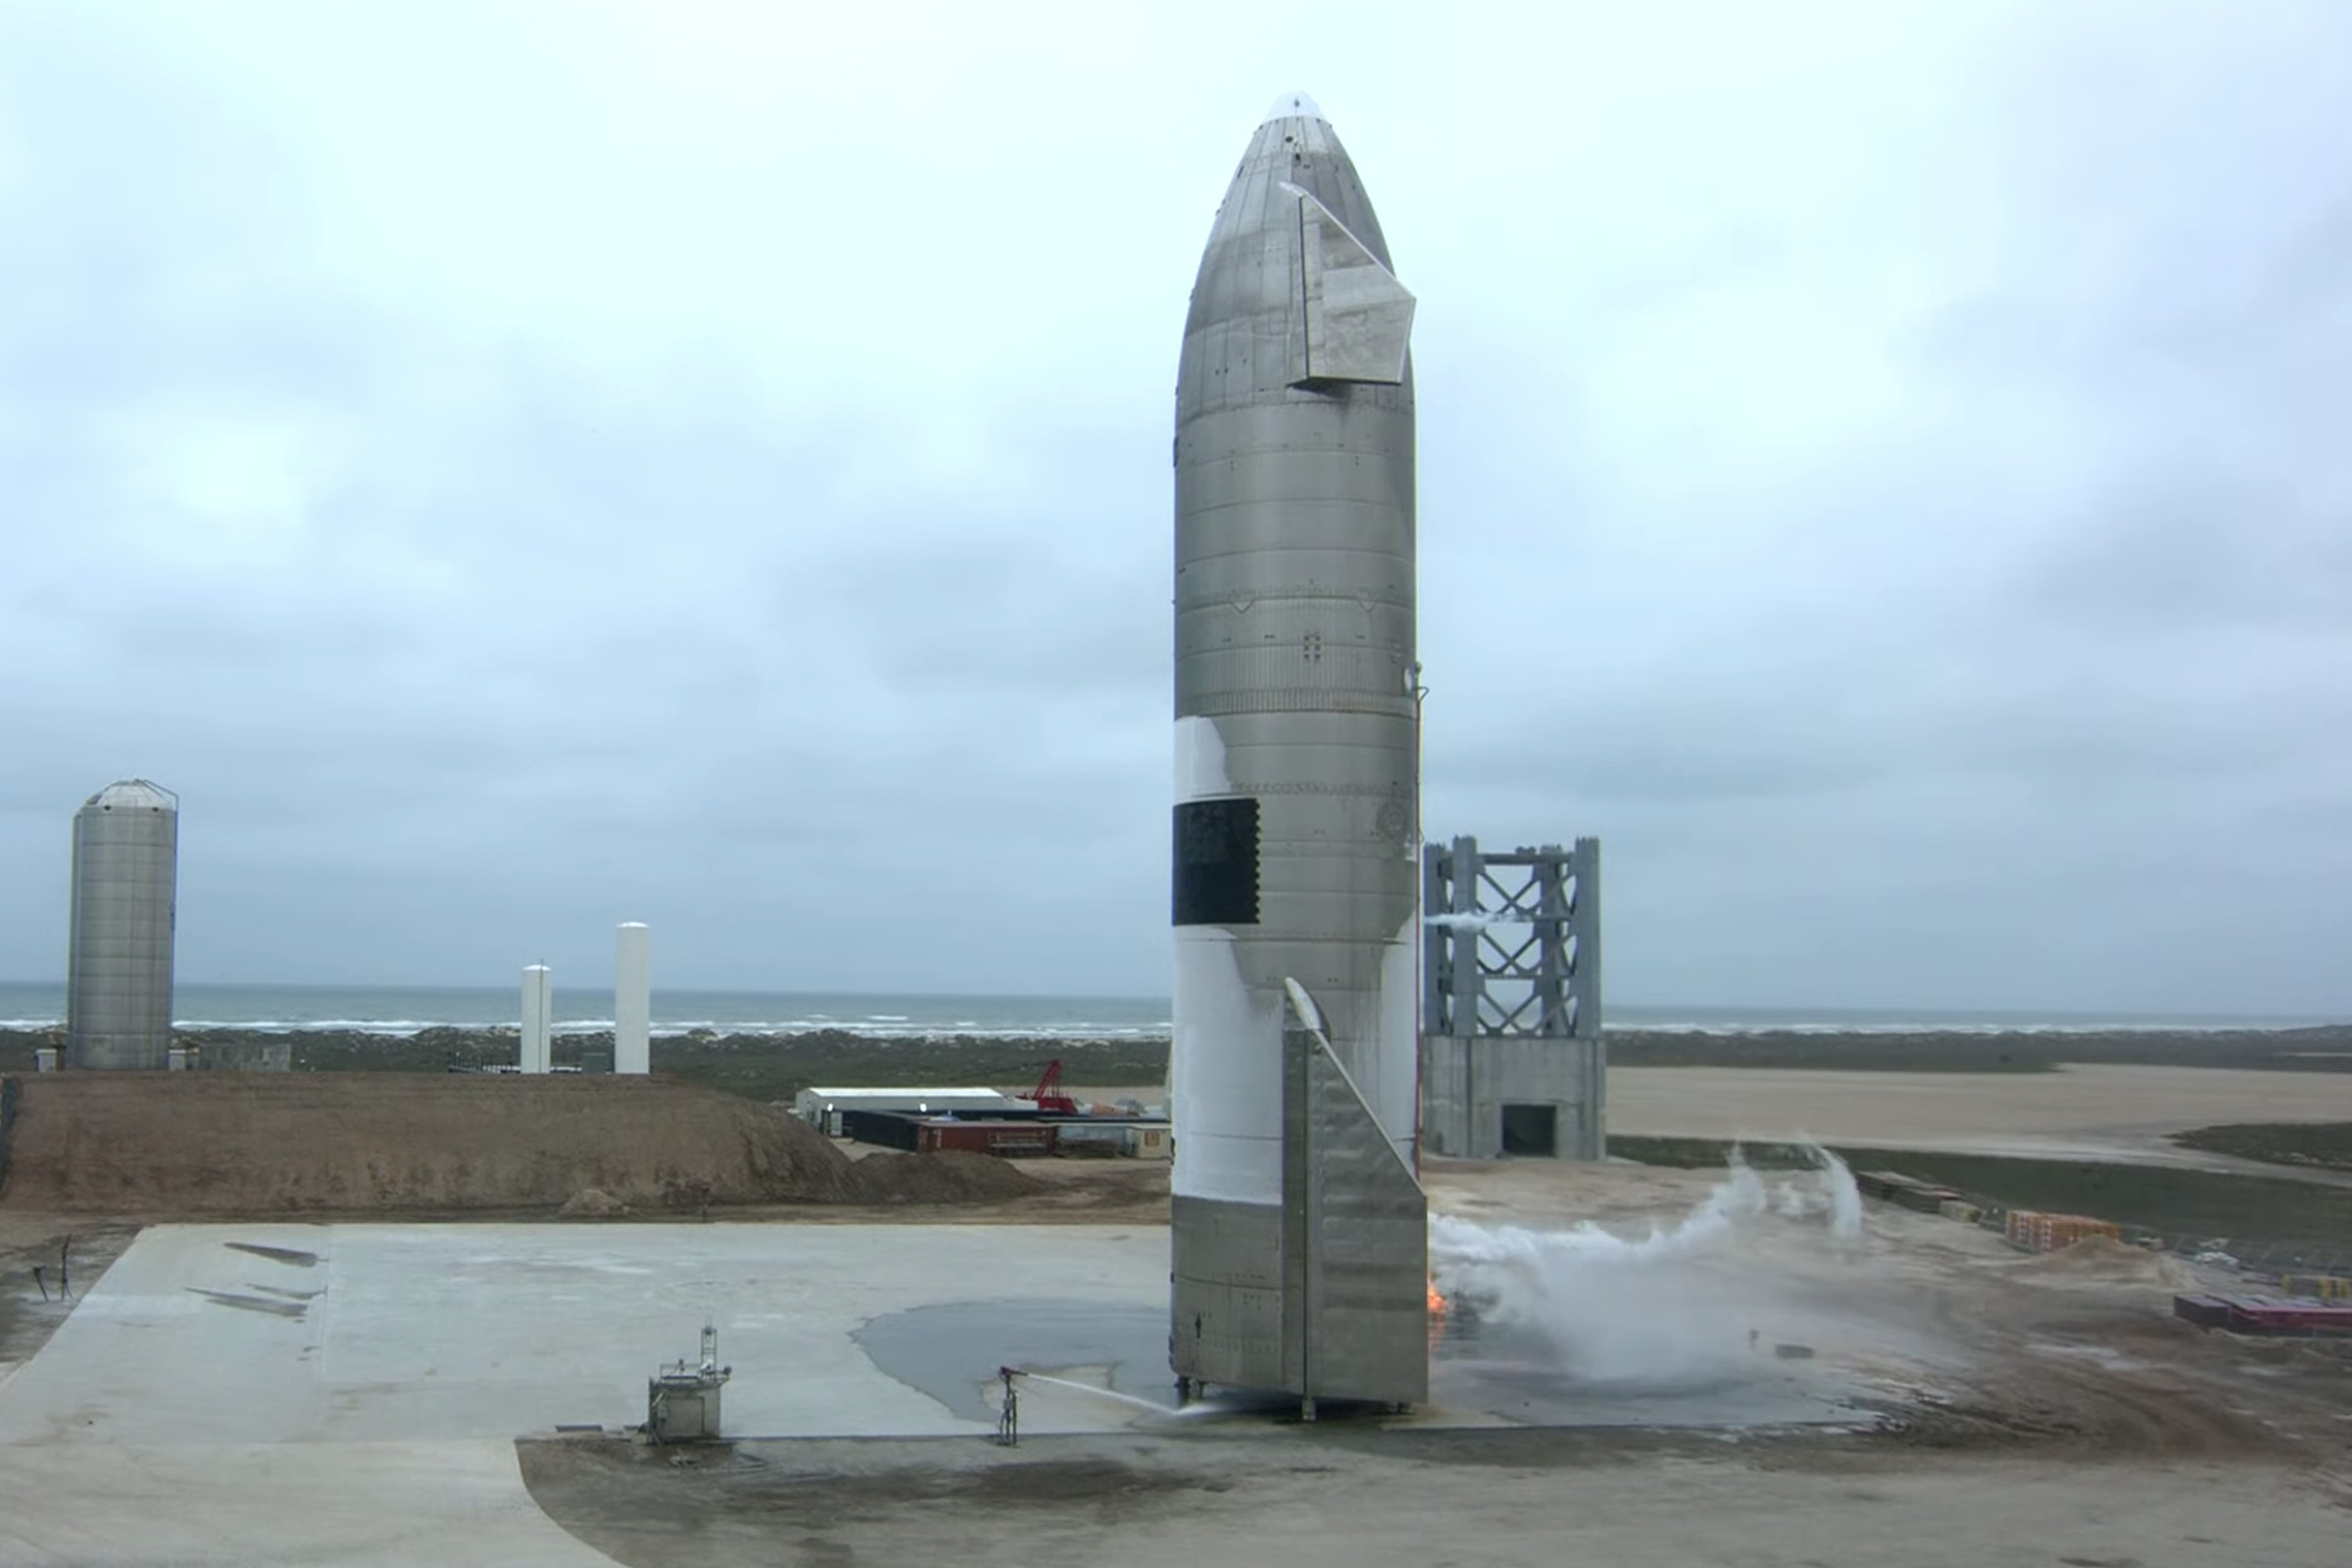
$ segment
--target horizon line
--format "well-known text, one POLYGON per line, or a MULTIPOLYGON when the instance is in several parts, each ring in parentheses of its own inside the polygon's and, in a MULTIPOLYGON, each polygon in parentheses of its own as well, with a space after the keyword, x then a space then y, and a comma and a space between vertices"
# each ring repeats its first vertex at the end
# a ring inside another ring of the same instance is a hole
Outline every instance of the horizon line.
MULTIPOLYGON (((2269 1022, 2352 1023, 2352 1012, 2323 1009, 2253 1011, 2233 1007, 2024 1006, 1961 1006, 1924 1003, 1896 1004, 1835 1003, 1793 1004, 1621 1001, 1615 1007, 1648 1013, 1688 1012, 1801 1015, 1818 1013, 1958 1014, 1984 1018, 2098 1020, 2113 1017, 2148 1019, 2220 1019, 2269 1022)), ((656 983, 653 992, 734 997, 914 1000, 923 999, 1007 1002, 1109 1002, 1171 1004, 1172 998, 1162 993, 833 989, 656 983)), ((176 980, 173 988, 331 993, 362 991, 466 993, 502 997, 514 989, 511 985, 362 981, 255 981, 176 980)), ((0 979, 0 988, 64 990, 65 979, 0 979)), ((610 992, 609 979, 554 988, 558 992, 610 992)))

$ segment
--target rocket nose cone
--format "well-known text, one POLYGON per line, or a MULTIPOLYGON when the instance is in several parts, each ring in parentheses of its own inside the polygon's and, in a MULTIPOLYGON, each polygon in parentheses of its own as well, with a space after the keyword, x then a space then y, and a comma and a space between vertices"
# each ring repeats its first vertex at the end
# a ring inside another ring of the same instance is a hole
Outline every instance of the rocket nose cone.
POLYGON ((1269 109, 1261 123, 1286 119, 1300 118, 1322 121, 1326 119, 1319 107, 1310 96, 1302 92, 1292 92, 1280 96, 1269 109))

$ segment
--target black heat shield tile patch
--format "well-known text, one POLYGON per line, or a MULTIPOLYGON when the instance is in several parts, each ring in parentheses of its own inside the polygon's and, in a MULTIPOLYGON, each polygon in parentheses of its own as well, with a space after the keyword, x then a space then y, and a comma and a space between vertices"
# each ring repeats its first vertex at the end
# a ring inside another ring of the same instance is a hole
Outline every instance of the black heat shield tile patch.
POLYGON ((1257 924, 1259 916, 1259 803, 1252 797, 1234 797, 1179 803, 1173 810, 1172 913, 1174 926, 1257 924))

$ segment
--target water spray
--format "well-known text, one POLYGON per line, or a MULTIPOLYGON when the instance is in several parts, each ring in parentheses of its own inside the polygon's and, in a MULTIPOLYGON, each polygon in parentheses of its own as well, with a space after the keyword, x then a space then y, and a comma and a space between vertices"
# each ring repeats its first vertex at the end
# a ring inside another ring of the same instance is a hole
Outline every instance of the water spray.
POLYGON ((1112 1389, 1057 1376, 1010 1367, 998 1369, 1004 1392, 998 1441, 1009 1446, 1017 1443, 1017 1390, 1019 1381, 1054 1386, 1116 1402, 1152 1416, 1169 1419, 1188 1419, 1219 1408, 1214 1404, 1198 1403, 1182 1408, 1172 1408, 1149 1399, 1112 1389))

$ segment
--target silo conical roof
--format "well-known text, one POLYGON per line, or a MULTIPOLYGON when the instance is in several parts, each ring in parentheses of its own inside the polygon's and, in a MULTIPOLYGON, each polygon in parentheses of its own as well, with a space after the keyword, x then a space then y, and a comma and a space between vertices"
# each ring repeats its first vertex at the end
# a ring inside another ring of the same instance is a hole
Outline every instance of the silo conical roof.
POLYGON ((85 804, 84 809, 129 810, 134 809, 162 809, 176 810, 177 801, 175 794, 144 779, 131 779, 113 783, 93 795, 85 804))

